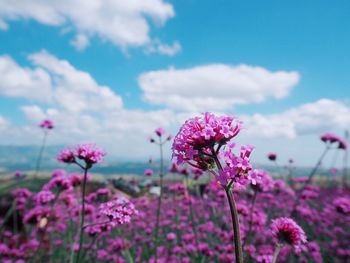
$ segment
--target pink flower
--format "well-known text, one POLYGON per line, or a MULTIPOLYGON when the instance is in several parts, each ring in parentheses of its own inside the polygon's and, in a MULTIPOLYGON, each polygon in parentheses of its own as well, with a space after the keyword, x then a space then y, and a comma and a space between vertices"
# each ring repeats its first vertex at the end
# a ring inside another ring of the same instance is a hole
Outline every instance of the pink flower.
POLYGON ((172 232, 171 232, 167 234, 166 237, 167 241, 172 242, 176 240, 176 234, 172 232))
POLYGON ((100 205, 100 209, 101 213, 102 214, 108 217, 113 225, 115 225, 129 223, 131 219, 131 216, 138 213, 133 204, 127 199, 123 197, 119 197, 114 200, 110 201, 109 201, 100 205))
POLYGON ((254 169, 250 174, 251 178, 255 179, 256 184, 252 184, 252 188, 256 190, 256 191, 263 192, 271 191, 274 187, 274 182, 272 178, 268 173, 267 171, 260 169, 254 169))
POLYGON ((286 244, 292 246, 295 251, 300 251, 301 247, 302 244, 307 242, 306 240, 306 236, 302 228, 298 225, 296 223, 293 219, 284 217, 282 217, 273 220, 271 226, 271 233, 273 237, 277 240, 277 243, 282 244, 286 244))
POLYGON ((349 214, 350 212, 350 199, 345 197, 339 197, 333 201, 333 204, 338 212, 344 214, 349 214))
POLYGON ((42 121, 39 125, 39 127, 44 128, 42 129, 47 129, 49 130, 54 128, 54 126, 53 121, 49 119, 46 119, 42 121))
POLYGON ((338 143, 338 144, 337 148, 345 150, 347 149, 347 142, 342 138, 332 133, 326 133, 322 135, 321 135, 320 139, 324 142, 329 144, 338 143))
POLYGON ((219 116, 209 113, 205 113, 201 116, 192 118, 186 121, 174 139, 172 147, 173 152, 173 156, 177 161, 178 165, 187 162, 191 164, 191 160, 196 162, 204 167, 207 165, 206 162, 205 157, 201 156, 201 153, 204 153, 210 150, 215 144, 224 145, 239 133, 241 124, 232 116, 219 116))
POLYGON ((153 170, 151 169, 147 169, 144 171, 144 175, 148 176, 152 176, 153 174, 153 170))
POLYGON ((57 155, 57 159, 59 162, 68 163, 74 163, 75 161, 75 156, 74 152, 69 148, 68 148, 61 150, 58 156, 57 155))
POLYGON ((85 161, 85 162, 88 166, 92 166, 93 164, 102 162, 104 155, 105 157, 105 152, 103 151, 94 144, 78 144, 75 149, 76 153, 76 157, 80 159, 85 161))
POLYGON ((164 135, 166 132, 165 128, 160 127, 156 129, 155 130, 156 135, 160 137, 164 135))
POLYGON ((55 199, 55 196, 51 191, 47 190, 42 190, 36 194, 35 199, 37 205, 44 205, 55 199))

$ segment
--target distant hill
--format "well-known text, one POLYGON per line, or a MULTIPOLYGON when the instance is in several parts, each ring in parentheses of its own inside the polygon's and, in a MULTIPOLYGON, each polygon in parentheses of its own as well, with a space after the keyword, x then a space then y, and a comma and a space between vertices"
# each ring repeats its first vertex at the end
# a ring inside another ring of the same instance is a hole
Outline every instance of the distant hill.
MULTIPOLYGON (((26 171, 34 171, 39 151, 39 146, 6 146, 0 145, 0 173, 2 172, 11 173, 17 170, 26 171)), ((97 172, 103 174, 137 174, 142 175, 145 169, 150 168, 150 164, 147 162, 132 161, 118 160, 117 158, 109 157, 102 163, 93 168, 93 172, 97 172)), ((76 171, 76 167, 63 164, 57 162, 56 157, 58 153, 64 146, 55 145, 57 146, 49 146, 45 148, 42 160, 41 171, 52 171, 53 169, 62 168, 73 171, 76 171)), ((306 176, 310 173, 311 169, 310 167, 298 167, 294 169, 293 174, 296 177, 306 176)), ((277 168, 273 165, 260 165, 256 166, 263 168, 269 171, 273 174, 277 174, 278 172, 277 168)), ((329 169, 320 169, 317 175, 329 175, 329 169)), ((282 169, 283 174, 287 174, 287 169, 282 169)), ((170 166, 170 161, 166 161, 166 166, 170 166)))

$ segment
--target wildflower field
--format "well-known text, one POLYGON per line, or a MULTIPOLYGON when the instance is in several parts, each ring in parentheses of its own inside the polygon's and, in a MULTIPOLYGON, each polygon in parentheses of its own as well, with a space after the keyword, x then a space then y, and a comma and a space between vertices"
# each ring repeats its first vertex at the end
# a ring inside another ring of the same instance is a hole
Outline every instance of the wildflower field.
MULTIPOLYGON (((81 144, 63 149, 57 154, 57 161, 69 165, 77 171, 72 173, 61 169, 52 171, 51 177, 33 186, 34 179, 28 178, 20 171, 14 173, 12 188, 2 188, 0 221, 1 225, 0 256, 2 262, 142 262, 240 262, 258 262, 262 263, 281 262, 350 262, 350 191, 345 180, 335 180, 322 183, 315 177, 324 157, 332 151, 346 154, 348 144, 340 137, 330 133, 323 134, 319 140, 326 146, 314 168, 304 177, 294 177, 292 168, 287 174, 279 167, 280 176, 276 178, 254 164, 254 145, 236 145, 235 138, 241 131, 241 122, 233 116, 218 116, 208 112, 187 120, 174 138, 162 128, 157 128, 149 142, 160 149, 159 161, 150 166, 142 176, 152 178, 152 183, 144 187, 139 195, 127 195, 117 190, 109 183, 97 183, 94 179, 93 167, 100 165, 107 153, 94 144, 81 144), (171 147, 173 155, 170 167, 166 166, 163 154, 164 147, 171 147), (177 174, 182 180, 168 180, 168 174, 177 174), (151 187, 157 190, 151 194, 151 187)), ((44 143, 40 150, 36 167, 36 173, 40 171, 42 153, 45 149, 45 139, 54 127, 53 121, 45 120, 40 125, 44 132, 44 143)), ((277 165, 278 154, 269 153, 266 158, 277 165)))

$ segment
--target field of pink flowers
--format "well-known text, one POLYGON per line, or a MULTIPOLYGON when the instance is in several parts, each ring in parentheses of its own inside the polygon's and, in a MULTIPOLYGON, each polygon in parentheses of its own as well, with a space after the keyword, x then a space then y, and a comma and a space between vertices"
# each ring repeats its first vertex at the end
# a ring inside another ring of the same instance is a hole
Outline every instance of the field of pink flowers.
MULTIPOLYGON (((331 133, 322 134, 320 143, 324 143, 325 149, 310 174, 302 178, 293 178, 292 174, 284 180, 271 177, 268 172, 254 165, 253 145, 236 145, 235 138, 240 132, 242 123, 232 116, 218 116, 207 112, 185 122, 174 139, 162 128, 157 128, 151 141, 161 151, 157 168, 147 169, 144 176, 150 176, 160 191, 155 195, 147 194, 130 198, 114 192, 113 186, 95 187, 91 168, 100 164, 107 153, 93 144, 81 144, 71 148, 67 148, 58 153, 57 160, 75 167, 75 173, 58 170, 53 171, 50 178, 37 193, 22 187, 11 189, 9 198, 0 200, 9 204, 7 209, 0 213, 0 257, 3 262, 167 262, 181 263, 194 262, 258 262, 262 263, 281 262, 350 262, 350 189, 344 184, 329 183, 321 186, 314 178, 325 156, 331 151, 346 152, 348 147, 343 139, 331 133), (172 167, 166 167, 163 155, 164 147, 172 147, 172 167), (183 176, 183 180, 170 183, 167 179, 167 173, 175 173, 183 176), (198 179, 209 175, 210 179, 205 184, 198 183, 198 179)), ((46 137, 54 126, 50 120, 46 120, 40 125, 44 132, 44 144, 40 151, 36 168, 38 173, 46 137)), ((19 171, 12 180, 26 180, 19 171)), ((272 153, 267 156, 272 162, 276 161, 277 155, 272 153)))

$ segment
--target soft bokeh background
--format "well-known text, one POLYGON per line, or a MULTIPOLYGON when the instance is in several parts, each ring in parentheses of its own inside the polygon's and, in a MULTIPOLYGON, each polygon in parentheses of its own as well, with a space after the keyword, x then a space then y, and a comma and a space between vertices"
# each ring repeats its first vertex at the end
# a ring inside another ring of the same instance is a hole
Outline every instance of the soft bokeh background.
POLYGON ((350 54, 350 2, 346 0, 333 1, 271 0, 266 1, 198 0, 167 1, 163 0, 102 1, 92 0, 20 0, 12 1, 0 0, 0 145, 41 145, 42 132, 36 125, 44 118, 51 118, 56 125, 47 143, 60 146, 82 142, 95 142, 107 150, 110 160, 146 160, 157 151, 146 141, 156 127, 163 126, 175 135, 184 119, 204 111, 234 114, 244 121, 244 128, 238 141, 255 145, 254 162, 267 163, 266 154, 271 151, 278 153, 281 165, 293 157, 297 165, 314 165, 323 146, 318 137, 321 133, 330 131, 342 135, 350 126, 349 82, 350 54))

